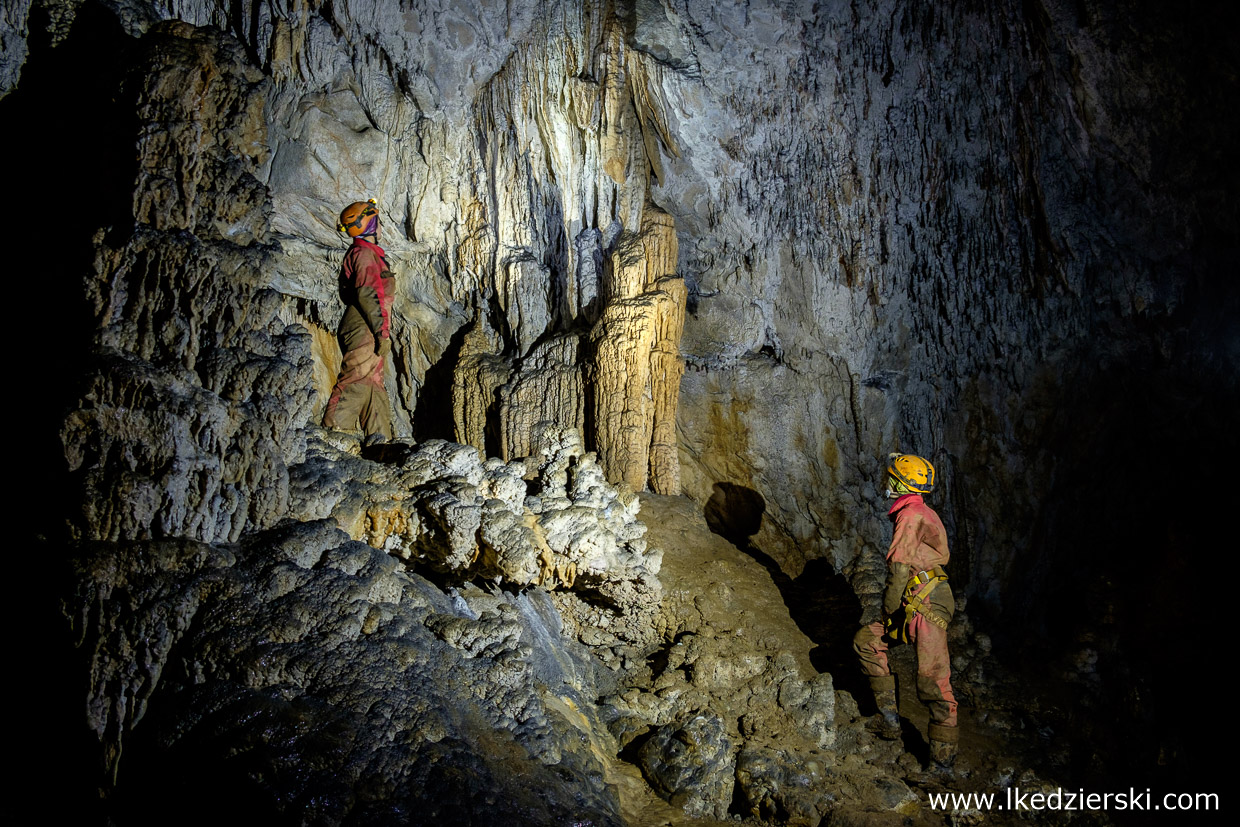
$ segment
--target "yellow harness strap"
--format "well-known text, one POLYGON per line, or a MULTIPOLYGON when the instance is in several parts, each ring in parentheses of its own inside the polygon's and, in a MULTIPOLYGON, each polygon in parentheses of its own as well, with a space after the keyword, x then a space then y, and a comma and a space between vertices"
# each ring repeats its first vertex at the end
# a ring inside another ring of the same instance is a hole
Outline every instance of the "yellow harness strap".
POLYGON ((910 612, 905 617, 911 619, 911 613, 919 613, 929 621, 941 629, 946 630, 948 626, 948 620, 933 612, 926 602, 929 596, 940 583, 948 581, 947 575, 941 566, 936 566, 930 570, 919 572, 909 579, 904 592, 903 600, 910 612), (923 585, 924 587, 914 595, 914 591, 923 585))

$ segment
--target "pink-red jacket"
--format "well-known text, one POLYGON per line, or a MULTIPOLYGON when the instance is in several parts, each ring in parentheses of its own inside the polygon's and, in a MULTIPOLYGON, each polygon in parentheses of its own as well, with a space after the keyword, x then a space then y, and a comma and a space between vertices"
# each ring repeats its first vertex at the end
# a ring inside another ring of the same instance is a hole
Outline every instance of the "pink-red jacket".
MULTIPOLYGON (((893 538, 886 556, 889 574, 887 588, 884 595, 884 610, 888 615, 898 609, 904 589, 910 577, 922 571, 928 571, 936 566, 946 565, 950 558, 945 529, 937 513, 927 505, 920 494, 909 494, 896 499, 888 513, 894 525, 893 538)), ((954 601, 946 584, 941 584, 931 595, 930 600, 949 616, 954 609, 954 601)))
POLYGON ((345 256, 341 271, 341 289, 346 311, 339 328, 341 347, 344 353, 363 347, 375 350, 380 339, 391 338, 390 311, 393 295, 394 280, 388 268, 384 251, 381 247, 357 236, 345 256))

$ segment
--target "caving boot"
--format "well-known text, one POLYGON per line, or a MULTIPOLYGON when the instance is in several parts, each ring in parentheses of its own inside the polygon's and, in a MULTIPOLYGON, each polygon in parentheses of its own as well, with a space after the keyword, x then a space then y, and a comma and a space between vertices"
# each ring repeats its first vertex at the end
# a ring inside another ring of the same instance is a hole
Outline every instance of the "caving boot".
POLYGON ((898 740, 901 736, 901 728, 898 710, 898 698, 896 680, 894 675, 868 677, 874 695, 879 714, 870 727, 874 734, 886 740, 898 740))
POLYGON ((928 729, 931 765, 930 770, 941 775, 949 776, 953 774, 953 767, 957 753, 959 729, 954 726, 946 726, 931 722, 928 729))

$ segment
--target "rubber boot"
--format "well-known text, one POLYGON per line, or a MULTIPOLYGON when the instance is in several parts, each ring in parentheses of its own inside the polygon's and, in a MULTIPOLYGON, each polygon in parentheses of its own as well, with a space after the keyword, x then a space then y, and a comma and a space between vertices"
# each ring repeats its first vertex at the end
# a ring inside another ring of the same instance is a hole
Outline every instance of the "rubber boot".
POLYGON ((870 727, 874 734, 886 740, 898 740, 901 736, 901 728, 898 710, 898 699, 896 679, 894 675, 885 676, 870 676, 869 680, 874 696, 879 715, 870 727))
POLYGON ((930 769, 942 775, 951 775, 957 752, 959 731, 956 726, 946 726, 931 722, 928 729, 931 764, 930 769))

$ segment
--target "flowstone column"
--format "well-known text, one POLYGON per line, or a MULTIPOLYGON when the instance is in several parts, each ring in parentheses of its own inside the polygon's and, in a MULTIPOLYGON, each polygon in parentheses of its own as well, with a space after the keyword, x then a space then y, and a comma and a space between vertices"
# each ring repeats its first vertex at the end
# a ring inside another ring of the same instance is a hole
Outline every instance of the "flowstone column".
POLYGON ((473 283, 467 286, 490 311, 467 335, 454 374, 456 439, 511 459, 528 455, 535 430, 550 426, 579 430, 610 481, 667 494, 680 493, 675 421, 683 363, 679 353, 687 291, 677 272, 678 245, 674 220, 652 201, 652 182, 663 166, 660 153, 676 153, 666 122, 662 65, 627 43, 623 28, 606 10, 590 8, 550 22, 539 47, 518 51, 479 97, 474 117, 477 153, 465 206, 460 213, 458 264, 473 283), (489 336, 476 327, 489 323, 489 336))
POLYGON ((683 280, 674 274, 678 248, 673 219, 652 204, 646 204, 641 233, 623 240, 613 255, 610 278, 606 280, 607 300, 602 316, 591 331, 592 357, 589 373, 595 444, 608 480, 624 481, 639 491, 648 485, 659 494, 680 494, 675 417, 680 381, 685 366, 679 352, 687 293, 683 280))

